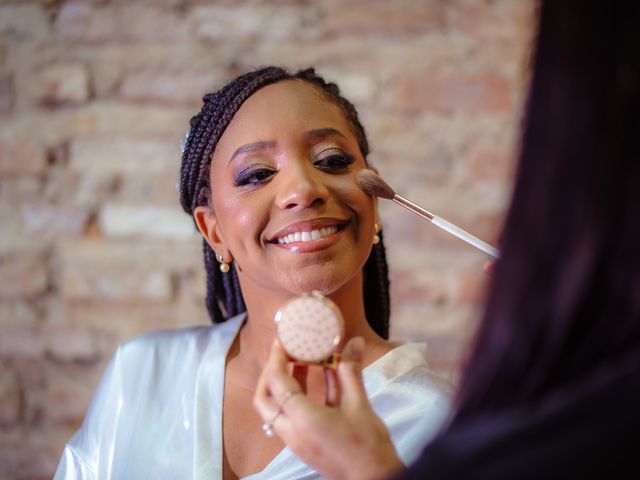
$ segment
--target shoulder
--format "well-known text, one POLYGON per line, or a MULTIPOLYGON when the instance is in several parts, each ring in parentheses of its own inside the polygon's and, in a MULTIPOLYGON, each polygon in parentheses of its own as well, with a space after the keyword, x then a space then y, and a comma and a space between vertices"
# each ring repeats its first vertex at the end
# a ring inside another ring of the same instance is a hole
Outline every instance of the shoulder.
POLYGON ((426 349, 426 343, 403 343, 394 348, 367 367, 363 373, 368 390, 383 390, 394 385, 404 385, 411 388, 416 396, 432 395, 441 398, 446 401, 451 390, 451 386, 449 382, 431 368, 428 364, 425 357, 426 349))
POLYGON ((389 429, 394 444, 404 464, 410 464, 417 458, 425 444, 435 436, 449 415, 450 404, 447 392, 441 386, 442 382, 427 364, 424 355, 426 349, 425 344, 407 343, 393 349, 368 366, 363 372, 365 387, 373 408, 389 429))
POLYGON ((224 323, 207 326, 200 326, 171 330, 160 330, 147 333, 121 343, 117 349, 114 360, 115 364, 146 363, 159 363, 177 361, 186 362, 202 356, 211 350, 222 353, 226 352, 226 346, 233 340, 244 319, 244 315, 240 315, 230 319, 224 323))

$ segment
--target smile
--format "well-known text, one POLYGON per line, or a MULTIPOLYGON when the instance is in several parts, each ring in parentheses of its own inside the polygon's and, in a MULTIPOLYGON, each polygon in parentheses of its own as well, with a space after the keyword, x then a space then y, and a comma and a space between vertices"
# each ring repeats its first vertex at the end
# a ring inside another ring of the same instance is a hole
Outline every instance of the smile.
POLYGON ((334 234, 338 231, 338 226, 331 226, 318 229, 314 229, 309 231, 299 231, 282 236, 277 238, 277 243, 282 244, 287 244, 295 242, 308 242, 321 239, 334 234))

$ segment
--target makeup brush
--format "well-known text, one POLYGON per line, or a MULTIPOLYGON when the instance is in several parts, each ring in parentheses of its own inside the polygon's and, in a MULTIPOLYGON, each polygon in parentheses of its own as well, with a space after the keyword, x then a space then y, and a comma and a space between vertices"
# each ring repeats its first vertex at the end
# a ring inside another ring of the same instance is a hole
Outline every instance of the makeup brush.
POLYGON ((404 207, 421 217, 429 221, 440 228, 496 258, 499 256, 499 251, 495 248, 450 222, 428 211, 399 195, 378 175, 373 171, 369 169, 364 169, 357 174, 356 180, 359 186, 367 193, 373 196, 391 200, 404 207))

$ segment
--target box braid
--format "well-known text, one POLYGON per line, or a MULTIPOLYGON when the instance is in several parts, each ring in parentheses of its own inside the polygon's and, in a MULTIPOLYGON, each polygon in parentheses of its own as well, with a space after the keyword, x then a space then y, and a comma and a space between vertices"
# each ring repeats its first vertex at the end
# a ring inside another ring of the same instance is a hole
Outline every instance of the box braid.
MULTIPOLYGON (((363 156, 367 158, 369 147, 365 132, 354 106, 341 96, 337 84, 327 82, 315 73, 314 69, 306 69, 292 74, 279 67, 266 67, 241 75, 216 92, 204 95, 202 110, 190 120, 190 130, 183 151, 179 185, 180 199, 183 209, 191 216, 197 206, 208 205, 211 199, 210 168, 212 156, 218 142, 234 116, 244 101, 261 88, 280 81, 295 79, 305 81, 315 86, 328 100, 341 108, 356 137, 363 156)), ((220 323, 246 310, 235 267, 231 264, 228 273, 220 273, 213 249, 203 240, 203 246, 207 283, 206 305, 211 319, 214 323, 220 323)), ((390 308, 388 270, 382 236, 379 232, 381 240, 373 249, 365 265, 363 275, 364 279, 363 292, 366 317, 373 329, 384 338, 388 338, 390 308)))

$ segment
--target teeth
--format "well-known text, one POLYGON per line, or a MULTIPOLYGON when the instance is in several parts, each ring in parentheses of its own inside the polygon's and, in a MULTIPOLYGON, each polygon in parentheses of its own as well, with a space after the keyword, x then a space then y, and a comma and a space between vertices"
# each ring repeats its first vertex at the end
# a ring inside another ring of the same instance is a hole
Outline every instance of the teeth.
POLYGON ((294 242, 307 242, 320 239, 336 233, 338 230, 337 226, 334 226, 308 231, 297 232, 280 237, 277 238, 277 242, 280 244, 286 244, 294 242))

